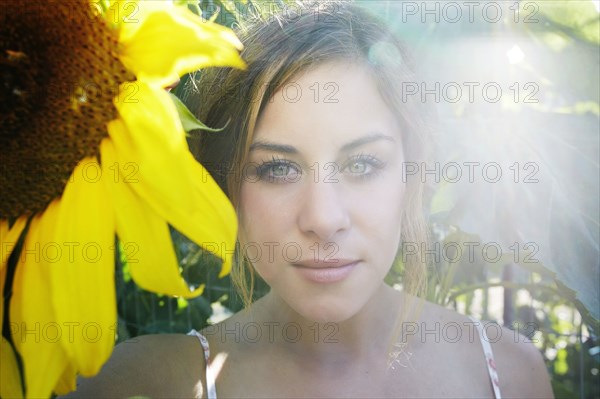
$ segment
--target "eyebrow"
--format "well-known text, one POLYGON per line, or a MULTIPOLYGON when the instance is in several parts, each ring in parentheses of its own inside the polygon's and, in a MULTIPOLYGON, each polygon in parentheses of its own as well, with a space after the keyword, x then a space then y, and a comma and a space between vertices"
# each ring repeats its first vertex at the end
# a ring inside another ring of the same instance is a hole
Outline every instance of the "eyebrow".
POLYGON ((294 147, 289 145, 278 144, 266 141, 259 141, 254 142, 250 147, 250 151, 261 150, 276 152, 290 154, 297 154, 298 150, 294 147))
MULTIPOLYGON (((380 133, 373 133, 357 139, 345 144, 341 147, 341 152, 348 152, 356 148, 366 144, 381 140, 385 140, 395 142, 396 140, 391 136, 380 133)), ((250 151, 261 150, 269 151, 287 154, 297 154, 298 150, 293 146, 274 143, 273 142, 257 140, 250 147, 250 151)))
POLYGON ((386 135, 382 133, 373 133, 366 136, 359 138, 348 143, 342 146, 341 151, 343 152, 347 152, 366 144, 381 140, 385 140, 395 142, 396 140, 391 136, 386 135))

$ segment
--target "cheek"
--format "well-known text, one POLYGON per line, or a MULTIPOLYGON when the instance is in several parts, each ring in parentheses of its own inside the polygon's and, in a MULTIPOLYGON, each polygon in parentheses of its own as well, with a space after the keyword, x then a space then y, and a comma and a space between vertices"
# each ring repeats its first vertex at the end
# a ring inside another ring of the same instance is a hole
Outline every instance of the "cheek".
POLYGON ((240 241, 249 242, 256 242, 261 234, 261 227, 264 227, 264 223, 259 223, 260 220, 264 220, 267 204, 261 199, 261 193, 253 183, 243 183, 240 192, 239 221, 240 227, 240 241))
POLYGON ((239 214, 239 235, 240 249, 246 256, 260 276, 269 284, 277 272, 276 266, 278 258, 281 252, 282 233, 283 215, 269 200, 268 191, 254 183, 244 183, 241 188, 239 214))
POLYGON ((362 229, 365 234, 368 234, 367 238, 372 244, 377 257, 381 257, 387 263, 388 260, 392 261, 396 254, 401 241, 402 221, 402 217, 404 206, 404 198, 405 186, 400 181, 390 177, 385 183, 378 185, 361 196, 362 207, 358 208, 356 219, 364 228, 362 229))
POLYGON ((369 218, 375 223, 386 225, 391 224, 396 224, 400 219, 404 206, 405 185, 400 180, 395 178, 395 174, 390 176, 377 183, 363 189, 356 190, 351 195, 355 197, 353 203, 353 207, 357 209, 361 218, 369 218))
MULTIPOLYGON (((287 235, 294 229, 298 207, 302 193, 298 186, 291 184, 284 187, 261 182, 244 182, 241 187, 239 213, 240 229, 245 231, 250 240, 259 240, 263 243, 269 241, 280 241, 285 240, 287 235)), ((282 241, 279 245, 285 245, 282 241)))

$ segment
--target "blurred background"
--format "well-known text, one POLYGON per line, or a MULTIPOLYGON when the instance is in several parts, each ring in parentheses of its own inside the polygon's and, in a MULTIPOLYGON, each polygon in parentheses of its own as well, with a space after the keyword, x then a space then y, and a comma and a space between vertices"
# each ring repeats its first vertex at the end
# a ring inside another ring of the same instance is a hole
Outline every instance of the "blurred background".
MULTIPOLYGON (((419 76, 416 82, 407 82, 403 95, 426 102, 435 108, 433 160, 426 165, 415 165, 410 173, 418 173, 427 184, 426 207, 432 241, 426 248, 431 266, 427 299, 481 319, 493 321, 529 336, 544 356, 557 398, 600 398, 600 326, 599 187, 600 91, 600 5, 598 1, 357 1, 386 20, 414 54, 419 76)), ((117 254, 117 280, 119 315, 119 341, 143 334, 170 332, 184 333, 219 321, 243 307, 228 278, 218 279, 220 262, 172 229, 172 235, 184 277, 192 284, 206 283, 205 294, 192 300, 161 296, 141 290, 132 281, 122 254, 117 254)), ((191 9, 228 27, 252 13, 267 13, 284 6, 291 19, 298 10, 293 1, 216 1, 187 1, 191 9)), ((389 284, 402 286, 402 261, 396 263, 387 278, 389 284)), ((194 75, 183 78, 174 93, 185 101, 185 92, 194 82, 194 75)), ((257 297, 267 288, 258 281, 257 297)), ((321 1, 323 8, 335 6, 321 1)))

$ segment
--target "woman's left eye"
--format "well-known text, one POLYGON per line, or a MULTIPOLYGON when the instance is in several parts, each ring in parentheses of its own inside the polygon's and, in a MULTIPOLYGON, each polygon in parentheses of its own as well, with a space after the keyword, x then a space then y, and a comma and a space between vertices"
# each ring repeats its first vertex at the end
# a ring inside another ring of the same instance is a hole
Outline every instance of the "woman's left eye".
POLYGON ((384 162, 373 156, 369 155, 359 155, 351 158, 342 171, 342 172, 346 172, 350 175, 354 177, 358 177, 362 178, 371 177, 375 175, 381 169, 385 166, 384 162))
POLYGON ((362 161, 355 161, 350 164, 349 163, 348 169, 350 173, 355 174, 364 174, 368 169, 370 165, 362 161))

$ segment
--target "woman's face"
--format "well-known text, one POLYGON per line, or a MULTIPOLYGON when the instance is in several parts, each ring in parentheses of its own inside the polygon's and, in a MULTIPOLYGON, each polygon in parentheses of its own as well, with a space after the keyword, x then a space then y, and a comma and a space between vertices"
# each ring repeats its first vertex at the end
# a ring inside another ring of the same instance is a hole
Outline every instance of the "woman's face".
POLYGON ((404 188, 402 173, 403 152, 399 127, 393 114, 379 94, 375 82, 363 66, 329 62, 295 78, 274 96, 259 119, 248 160, 244 170, 240 201, 240 243, 258 272, 275 294, 306 319, 317 321, 343 321, 355 315, 380 288, 397 252, 400 241, 402 204, 404 188))

